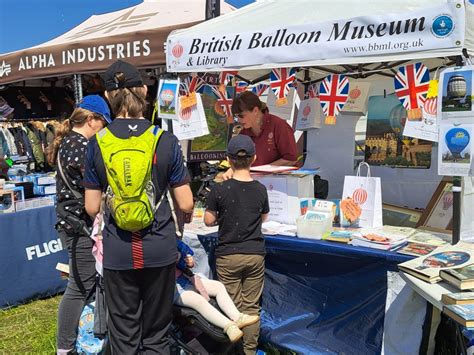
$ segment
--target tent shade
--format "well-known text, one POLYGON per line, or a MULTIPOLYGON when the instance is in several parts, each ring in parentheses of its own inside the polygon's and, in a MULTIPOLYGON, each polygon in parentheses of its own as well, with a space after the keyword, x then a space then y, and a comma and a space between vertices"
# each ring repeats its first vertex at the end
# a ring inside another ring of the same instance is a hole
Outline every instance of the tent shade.
MULTIPOLYGON (((104 71, 110 64, 119 59, 125 60, 141 68, 156 67, 165 63, 164 44, 168 35, 172 30, 188 27, 204 20, 206 0, 157 0, 146 1, 136 6, 101 15, 94 15, 76 27, 55 39, 34 47, 6 54, 0 56, 0 85, 23 80, 81 73, 104 71)), ((223 14, 233 11, 233 7, 221 1, 221 10, 223 14)))
POLYGON ((466 22, 473 5, 468 2, 445 0, 418 0, 382 1, 364 0, 356 2, 345 0, 299 0, 293 1, 269 0, 253 4, 226 15, 189 28, 172 32, 167 40, 167 70, 172 72, 201 71, 219 71, 233 69, 266 69, 279 67, 320 66, 409 60, 460 55, 465 47, 469 49, 472 44, 472 20, 466 22))

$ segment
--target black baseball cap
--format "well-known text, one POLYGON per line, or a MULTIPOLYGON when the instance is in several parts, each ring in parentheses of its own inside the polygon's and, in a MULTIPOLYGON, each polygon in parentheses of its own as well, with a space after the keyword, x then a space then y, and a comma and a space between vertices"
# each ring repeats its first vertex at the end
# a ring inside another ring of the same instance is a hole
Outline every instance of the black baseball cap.
POLYGON ((116 89, 122 88, 143 87, 143 82, 141 76, 138 70, 132 64, 119 60, 112 64, 106 71, 104 76, 105 87, 107 91, 117 90, 116 89), (123 81, 119 81, 115 78, 117 73, 123 73, 125 78, 123 81))
POLYGON ((232 158, 246 157, 250 157, 254 155, 256 151, 255 146, 253 142, 250 137, 242 134, 238 134, 229 141, 227 149, 227 155, 232 158))

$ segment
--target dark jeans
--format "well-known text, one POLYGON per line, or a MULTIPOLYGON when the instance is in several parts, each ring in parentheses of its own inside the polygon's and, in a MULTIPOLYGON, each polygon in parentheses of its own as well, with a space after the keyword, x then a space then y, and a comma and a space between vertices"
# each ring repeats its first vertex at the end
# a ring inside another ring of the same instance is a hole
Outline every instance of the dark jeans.
POLYGON ((77 336, 77 330, 80 317, 88 296, 95 285, 96 275, 95 264, 95 260, 92 254, 93 241, 88 237, 72 235, 60 231, 59 235, 63 245, 68 250, 69 260, 69 268, 70 272, 67 287, 59 305, 58 316, 57 349, 68 350, 74 349, 77 336), (78 238, 75 255, 77 266, 78 275, 84 286, 86 292, 82 294, 72 271, 72 243, 75 238, 78 238))
POLYGON ((108 323, 112 354, 124 355, 135 354, 141 349, 141 354, 170 354, 167 332, 172 320, 172 309, 175 287, 175 263, 168 266, 133 270, 116 270, 104 269, 105 297, 109 314, 108 323))

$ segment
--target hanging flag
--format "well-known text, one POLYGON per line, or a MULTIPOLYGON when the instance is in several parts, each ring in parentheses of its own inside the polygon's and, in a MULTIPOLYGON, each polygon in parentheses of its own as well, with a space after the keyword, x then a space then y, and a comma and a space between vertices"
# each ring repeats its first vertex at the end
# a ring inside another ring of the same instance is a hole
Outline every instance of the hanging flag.
POLYGON ((294 81, 296 77, 296 70, 292 68, 282 68, 278 69, 273 69, 270 76, 270 86, 272 90, 277 98, 276 105, 283 105, 287 104, 287 96, 290 89, 293 85, 294 81))
POLYGON ((313 83, 313 84, 308 85, 306 93, 308 99, 309 98, 318 98, 319 94, 318 89, 318 85, 317 83, 313 83))
POLYGON ((261 96, 268 90, 269 86, 270 85, 264 82, 262 82, 256 84, 251 87, 251 91, 258 96, 261 96))
POLYGON ((198 75, 194 74, 195 75, 190 75, 186 77, 180 81, 180 95, 188 95, 193 92, 201 92, 204 87, 205 83, 198 75))
POLYGON ((405 65, 399 68, 394 78, 395 93, 404 107, 407 111, 408 120, 414 120, 418 121, 422 119, 422 108, 426 99, 429 86, 429 72, 427 67, 419 61, 418 63, 405 65))
POLYGON ((224 71, 220 73, 219 74, 219 85, 227 86, 228 83, 237 75, 238 71, 224 71))
POLYGON ((325 120, 325 124, 332 125, 336 124, 336 116, 342 109, 347 99, 349 91, 349 79, 344 75, 330 74, 319 84, 319 97, 321 106, 326 117, 325 120))
POLYGON ((245 91, 246 91, 249 86, 249 84, 247 82, 243 81, 237 81, 235 87, 235 91, 236 95, 237 95, 245 91))
POLYGON ((215 109, 216 113, 226 116, 229 123, 233 122, 232 108, 232 104, 233 100, 232 98, 233 94, 229 94, 228 87, 221 91, 221 87, 212 86, 212 92, 216 95, 217 99, 215 105, 215 109))

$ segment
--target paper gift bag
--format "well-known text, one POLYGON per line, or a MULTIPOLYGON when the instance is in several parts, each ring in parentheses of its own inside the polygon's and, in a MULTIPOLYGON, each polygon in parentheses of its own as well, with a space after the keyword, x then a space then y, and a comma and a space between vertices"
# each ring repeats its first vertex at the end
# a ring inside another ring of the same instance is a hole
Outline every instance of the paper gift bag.
POLYGON ((322 112, 320 104, 319 99, 315 98, 310 98, 301 101, 298 112, 296 125, 295 130, 307 130, 321 127, 321 122, 322 112))
POLYGON ((364 116, 367 112, 369 91, 371 84, 370 82, 352 81, 350 82, 349 93, 346 102, 341 112, 343 114, 349 114, 358 113, 364 116))
MULTIPOLYGON (((358 165, 356 176, 345 176, 343 190, 342 200, 349 199, 360 207, 360 213, 358 225, 360 227, 371 228, 383 226, 382 213, 382 204, 381 181, 379 177, 371 177, 370 172, 370 166, 364 162, 358 165), (361 176, 361 166, 367 166, 367 176, 361 176)), ((341 208, 341 215, 343 212, 341 208)))

